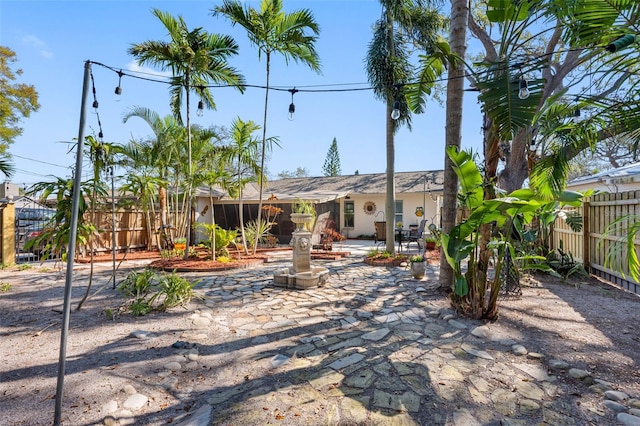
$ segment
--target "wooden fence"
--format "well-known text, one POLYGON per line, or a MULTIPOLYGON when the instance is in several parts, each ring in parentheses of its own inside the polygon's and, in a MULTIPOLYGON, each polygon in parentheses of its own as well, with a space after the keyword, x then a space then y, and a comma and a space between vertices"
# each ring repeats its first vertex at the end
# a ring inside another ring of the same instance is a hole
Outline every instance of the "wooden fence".
MULTIPOLYGON (((159 212, 151 220, 151 227, 153 231, 151 233, 147 232, 147 226, 146 217, 144 213, 140 211, 130 210, 121 210, 115 212, 115 217, 116 251, 121 252, 127 250, 136 250, 145 249, 148 243, 149 235, 151 235, 151 248, 158 248, 158 235, 157 230, 161 223, 159 212)), ((113 246, 112 242, 114 229, 113 225, 112 212, 96 212, 94 224, 99 230, 97 238, 94 239, 92 243, 96 253, 107 252, 111 252, 113 246)), ((176 229, 170 231, 174 238, 176 235, 176 229)), ((170 215, 168 222, 173 223, 173 215, 170 215)), ((91 246, 87 245, 83 250, 88 252, 91 246)))
MULTIPOLYGON (((578 261, 582 262, 587 271, 632 292, 640 294, 640 283, 636 282, 630 277, 628 264, 626 247, 619 246, 619 250, 611 252, 615 242, 621 241, 625 237, 628 226, 640 218, 640 191, 631 191, 620 193, 601 193, 588 198, 580 208, 574 209, 566 208, 563 213, 567 215, 576 214, 582 216, 582 232, 573 232, 564 219, 559 217, 553 224, 550 243, 552 248, 561 248, 565 253, 569 253, 578 261), (620 218, 625 218, 613 229, 608 229, 610 224, 620 218)), ((640 240, 635 240, 635 252, 639 254, 640 240)))

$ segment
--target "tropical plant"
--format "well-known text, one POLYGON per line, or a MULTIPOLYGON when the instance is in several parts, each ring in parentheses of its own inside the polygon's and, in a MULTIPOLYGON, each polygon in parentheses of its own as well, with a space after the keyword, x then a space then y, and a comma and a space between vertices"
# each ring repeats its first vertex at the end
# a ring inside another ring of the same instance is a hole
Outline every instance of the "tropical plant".
MULTIPOLYGON (((165 229, 168 225, 167 212, 168 208, 167 197, 167 180, 169 176, 169 171, 172 166, 180 162, 178 145, 182 139, 183 128, 175 117, 167 116, 163 119, 153 110, 141 107, 133 107, 122 117, 125 124, 131 117, 137 117, 145 121, 151 128, 155 136, 154 140, 144 142, 143 146, 134 141, 130 143, 130 147, 126 152, 130 154, 137 153, 137 150, 132 150, 132 144, 138 144, 139 147, 144 147, 145 156, 127 157, 135 164, 130 171, 136 171, 143 161, 145 167, 156 173, 158 185, 158 200, 160 212, 160 228, 165 229)), ((160 249, 166 248, 160 240, 160 249)))
POLYGON ((424 262, 425 260, 424 256, 420 255, 412 255, 414 256, 410 256, 409 261, 412 263, 417 263, 424 262))
MULTIPOLYGON (((513 232, 521 229, 542 211, 547 210, 550 202, 539 197, 537 193, 530 189, 523 189, 513 192, 507 196, 488 200, 484 199, 484 180, 471 154, 449 146, 447 150, 461 184, 461 191, 458 197, 463 206, 469 210, 469 216, 451 229, 451 233, 442 233, 441 239, 444 257, 454 272, 454 280, 452 302, 457 309, 464 310, 477 319, 485 318, 493 319, 498 315, 497 299, 502 283, 501 276, 505 258, 517 259, 512 238, 513 232), (496 236, 485 242, 481 236, 482 227, 491 225, 496 236), (491 257, 493 257, 494 271, 493 277, 489 277, 486 267, 491 257), (467 266, 466 271, 462 267, 464 260, 467 266)), ((579 193, 565 191, 554 203, 578 206, 583 195, 579 193)))
POLYGON ((294 201, 292 208, 292 213, 305 214, 310 214, 315 217, 316 214, 315 203, 309 200, 305 200, 298 198, 294 201))
POLYGON ((245 122, 238 116, 232 123, 230 133, 230 141, 223 155, 231 164, 234 169, 236 179, 235 183, 238 193, 239 204, 238 208, 240 231, 243 246, 246 254, 248 254, 247 242, 245 233, 243 196, 244 194, 244 186, 256 176, 260 174, 260 169, 256 159, 258 155, 259 145, 259 140, 252 136, 254 132, 260 129, 260 126, 250 120, 245 122))
MULTIPOLYGON (((425 8, 424 2, 418 1, 382 0, 383 14, 373 27, 373 38, 369 45, 365 61, 369 82, 373 85, 374 96, 386 103, 386 194, 385 209, 386 217, 395 217, 395 154, 394 135, 403 124, 411 128, 411 118, 410 109, 416 112, 422 112, 425 103, 424 96, 430 93, 436 79, 442 72, 444 61, 436 53, 442 49, 448 51, 445 42, 439 42, 437 36, 444 26, 444 20, 435 9, 425 8), (417 71, 411 63, 411 54, 415 46, 429 53, 421 58, 422 68, 417 71), (417 77, 419 84, 410 84, 417 77)), ((386 226, 386 251, 395 252, 393 223, 389 221, 386 226)))
POLYGON ((247 243, 255 247, 256 247, 258 243, 266 243, 266 240, 272 227, 272 223, 270 223, 263 219, 259 222, 255 219, 245 224, 245 235, 247 243))
POLYGON ((193 296, 193 288, 198 284, 199 280, 191 282, 177 275, 175 271, 169 274, 158 274, 149 268, 142 271, 133 271, 124 279, 118 287, 118 291, 130 300, 128 306, 133 316, 142 316, 147 314, 154 310, 161 311, 174 307, 180 306, 184 306, 189 303, 193 296))
POLYGON ((203 228, 209 237, 204 243, 208 247, 212 248, 212 251, 216 256, 221 255, 228 255, 227 247, 237 238, 238 232, 237 230, 228 230, 221 228, 218 224, 198 223, 197 226, 203 228))
MULTIPOLYGON (((191 207, 192 174, 192 139, 190 119, 190 91, 195 90, 204 106, 215 109, 213 97, 207 86, 211 82, 228 84, 243 92, 244 80, 240 73, 228 64, 227 60, 238 53, 238 46, 232 37, 218 34, 209 34, 199 27, 189 31, 182 17, 175 18, 169 13, 153 8, 152 13, 159 19, 169 33, 170 42, 158 41, 148 41, 134 45, 127 51, 137 58, 139 64, 143 65, 148 64, 158 66, 163 70, 170 69, 172 73, 170 89, 171 93, 171 109, 177 120, 182 123, 181 111, 183 92, 185 96, 187 140, 187 176, 186 205, 191 207)), ((187 248, 190 246, 191 223, 187 221, 189 226, 186 230, 187 240, 187 248)), ((184 256, 188 255, 187 249, 184 256)))
POLYGON ((179 276, 175 271, 169 274, 163 274, 158 279, 157 292, 153 297, 153 302, 155 302, 155 309, 162 311, 179 306, 185 306, 189 303, 193 296, 193 288, 198 284, 200 280, 191 282, 179 276))
MULTIPOLYGON (((112 167, 115 163, 115 156, 119 151, 119 147, 114 144, 102 141, 102 138, 97 139, 93 136, 86 136, 85 143, 89 151, 85 151, 92 166, 93 172, 93 184, 92 193, 90 199, 90 215, 91 213, 90 223, 94 224, 98 222, 96 215, 98 186, 103 185, 101 177, 102 173, 106 172, 108 167, 112 167)), ((92 237, 89 241, 90 263, 90 267, 89 280, 83 297, 78 304, 76 310, 80 310, 83 304, 86 300, 90 292, 93 280, 94 264, 93 260, 95 252, 93 247, 94 241, 92 237)))
MULTIPOLYGON (((320 62, 315 48, 315 44, 319 31, 319 27, 309 9, 301 9, 288 13, 284 13, 282 0, 261 0, 260 11, 250 7, 245 7, 237 0, 223 0, 222 5, 215 7, 212 12, 213 16, 221 15, 229 19, 233 25, 239 25, 246 30, 250 42, 258 48, 258 57, 265 56, 266 74, 266 84, 260 160, 258 180, 259 188, 259 200, 257 218, 257 223, 262 223, 262 210, 265 169, 264 165, 266 153, 270 146, 266 136, 267 132, 267 123, 268 101, 270 86, 271 59, 273 54, 281 54, 285 59, 287 63, 291 60, 305 64, 315 71, 320 71, 320 62)), ((257 250, 258 239, 254 239, 253 254, 257 250)))
MULTIPOLYGON (((44 225, 43 232, 25 245, 25 249, 29 250, 35 247, 42 247, 41 253, 41 261, 51 256, 65 258, 70 239, 73 208, 73 196, 74 180, 57 177, 53 182, 40 182, 33 185, 26 191, 27 195, 38 194, 41 200, 45 200, 51 195, 55 195, 57 208, 52 218, 44 225)), ((89 180, 81 182, 78 206, 78 217, 76 237, 76 251, 89 242, 97 232, 95 225, 90 222, 85 215, 89 206, 87 202, 94 193, 99 198, 106 197, 107 191, 103 184, 89 180)))

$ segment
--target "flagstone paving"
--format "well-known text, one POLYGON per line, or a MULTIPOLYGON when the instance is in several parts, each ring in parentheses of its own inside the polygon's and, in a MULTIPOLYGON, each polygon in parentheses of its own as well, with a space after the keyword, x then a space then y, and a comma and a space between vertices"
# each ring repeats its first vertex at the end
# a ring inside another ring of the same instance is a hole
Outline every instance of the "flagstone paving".
MULTIPOLYGON (((212 276, 194 275, 202 280, 196 290, 204 296, 202 308, 192 314, 192 329, 182 331, 181 340, 174 345, 176 356, 157 376, 158 384, 188 397, 203 395, 194 404, 192 414, 179 425, 255 425, 272 424, 295 425, 566 425, 611 424, 640 425, 640 400, 613 391, 612 385, 575 369, 562 360, 547 358, 544 353, 527 352, 527 342, 495 332, 492 325, 459 317, 449 308, 445 296, 436 288, 438 268, 429 266, 424 280, 413 280, 405 267, 385 268, 366 266, 361 255, 321 263, 331 270, 324 287, 301 291, 274 287, 272 278, 274 269, 282 268, 286 258, 276 259, 262 267, 212 276), (568 403, 561 378, 568 376, 597 387, 603 402, 600 406, 577 408, 568 403), (205 368, 210 378, 205 392, 180 382, 183 373, 205 368)), ((126 424, 127 416, 135 417, 133 406, 144 398, 135 398, 122 407, 126 410, 112 410, 112 418, 126 424)))

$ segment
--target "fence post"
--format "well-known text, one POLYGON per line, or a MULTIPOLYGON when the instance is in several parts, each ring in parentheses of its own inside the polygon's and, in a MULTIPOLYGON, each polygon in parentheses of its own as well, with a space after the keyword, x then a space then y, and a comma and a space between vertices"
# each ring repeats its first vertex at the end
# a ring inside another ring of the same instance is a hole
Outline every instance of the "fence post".
POLYGON ((2 265, 10 265, 16 263, 16 240, 15 217, 15 206, 13 202, 9 202, 0 209, 1 242, 0 247, 0 260, 2 265))
POLYGON ((590 245, 590 218, 589 214, 590 208, 590 202, 588 200, 583 202, 583 224, 582 228, 583 240, 583 266, 587 272, 591 273, 590 268, 590 258, 591 254, 590 245))

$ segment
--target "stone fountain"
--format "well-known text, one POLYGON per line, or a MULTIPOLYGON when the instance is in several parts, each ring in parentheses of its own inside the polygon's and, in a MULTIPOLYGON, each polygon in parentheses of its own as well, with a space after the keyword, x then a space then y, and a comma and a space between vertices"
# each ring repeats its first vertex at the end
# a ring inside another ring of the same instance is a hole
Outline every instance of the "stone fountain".
POLYGON ((305 224, 312 221, 314 215, 299 213, 291 213, 291 220, 296 224, 296 228, 292 234, 293 259, 293 263, 292 267, 276 270, 274 274, 274 285, 282 287, 300 289, 304 289, 321 286, 325 283, 328 273, 328 269, 324 267, 311 266, 311 255, 312 245, 311 241, 312 233, 305 228, 305 224))

